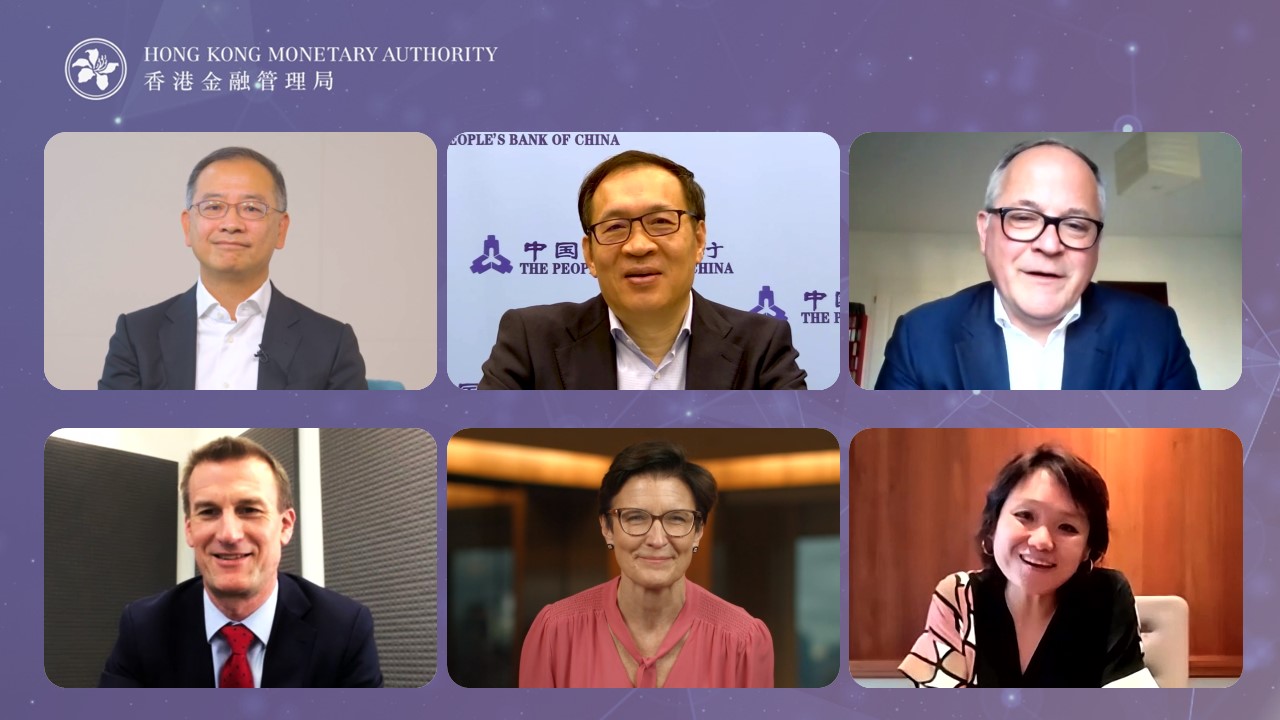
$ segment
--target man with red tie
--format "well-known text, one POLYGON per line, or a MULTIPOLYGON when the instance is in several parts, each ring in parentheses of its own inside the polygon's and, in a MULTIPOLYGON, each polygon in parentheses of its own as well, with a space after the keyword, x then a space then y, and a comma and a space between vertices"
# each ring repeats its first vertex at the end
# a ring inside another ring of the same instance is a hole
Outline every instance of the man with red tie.
POLYGON ((292 538, 296 517, 288 475, 278 461, 258 444, 242 437, 222 437, 192 452, 180 481, 187 544, 193 548, 200 576, 163 593, 129 604, 121 617, 118 638, 99 681, 101 687, 381 687, 383 683, 369 610, 359 603, 293 575, 278 572, 282 549, 292 538))

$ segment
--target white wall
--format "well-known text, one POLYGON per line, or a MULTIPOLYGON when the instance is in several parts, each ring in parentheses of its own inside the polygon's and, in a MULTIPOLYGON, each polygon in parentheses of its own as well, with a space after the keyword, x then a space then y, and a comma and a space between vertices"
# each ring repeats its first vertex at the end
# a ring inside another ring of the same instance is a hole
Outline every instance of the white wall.
MULTIPOLYGON (((1176 311, 1203 389, 1224 389, 1233 386, 1240 376, 1242 361, 1242 258, 1240 237, 1142 237, 1104 236, 1095 280, 1160 281, 1167 282, 1170 306, 1176 311)), ((947 296, 988 278, 975 231, 963 234, 923 234, 884 232, 855 232, 851 240, 849 285, 851 302, 865 303, 870 319, 864 387, 873 387, 883 361, 884 348, 898 316, 922 303, 947 296)))
POLYGON ((299 498, 296 510, 298 516, 306 518, 306 522, 301 524, 301 556, 301 575, 321 587, 325 585, 323 514, 320 467, 320 430, 316 428, 303 428, 298 430, 298 452, 297 475, 294 479, 295 496, 299 498))
MULTIPOLYGON (((51 433, 54 437, 156 457, 183 463, 193 449, 218 437, 243 434, 248 428, 63 428, 51 433)), ((176 479, 173 491, 177 494, 176 479)))

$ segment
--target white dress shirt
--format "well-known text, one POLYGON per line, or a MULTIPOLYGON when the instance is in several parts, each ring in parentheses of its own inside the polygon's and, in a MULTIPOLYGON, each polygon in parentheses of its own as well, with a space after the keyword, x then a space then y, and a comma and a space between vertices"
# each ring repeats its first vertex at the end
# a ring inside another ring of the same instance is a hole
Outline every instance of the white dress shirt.
POLYGON ((197 329, 195 390, 227 389, 238 390, 257 390, 259 360, 257 354, 260 350, 272 290, 269 280, 235 309, 235 321, 208 291, 201 281, 197 282, 196 299, 197 329))
MULTIPOLYGON (((255 688, 261 688, 265 655, 274 621, 274 617, 278 599, 279 583, 277 578, 275 586, 266 601, 255 611, 239 623, 251 631, 256 637, 245 654, 251 669, 255 688)), ((231 655, 230 645, 222 635, 220 631, 225 624, 234 622, 225 616, 213 603, 206 589, 203 595, 204 617, 206 636, 210 643, 214 670, 214 686, 218 687, 219 677, 223 666, 231 655)))
POLYGON ((1043 346, 1020 329, 1014 326, 1005 309, 998 290, 992 290, 995 294, 994 309, 994 321, 1003 330, 1011 390, 1061 390, 1065 353, 1065 335, 1067 327, 1081 317, 1081 300, 1077 300, 1074 306, 1051 332, 1047 341, 1043 346))
POLYGON ((612 309, 608 309, 610 331, 616 343, 616 370, 619 390, 685 390, 686 371, 691 324, 693 297, 690 291, 688 306, 681 327, 673 344, 660 363, 655 365, 626 332, 612 309))

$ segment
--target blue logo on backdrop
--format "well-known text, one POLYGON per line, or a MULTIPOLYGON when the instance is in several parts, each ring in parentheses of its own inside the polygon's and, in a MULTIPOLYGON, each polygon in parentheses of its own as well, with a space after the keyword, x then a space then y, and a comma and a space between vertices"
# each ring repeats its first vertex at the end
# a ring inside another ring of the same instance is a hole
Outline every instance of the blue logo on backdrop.
POLYGON ((65 63, 65 72, 67 81, 72 90, 81 97, 90 100, 101 100, 111 97, 122 87, 127 74, 127 65, 123 52, 112 42, 99 38, 92 38, 79 42, 67 56, 65 63))
POLYGON ((769 285, 764 285, 761 289, 758 295, 758 304, 748 312, 775 317, 781 320, 787 320, 787 315, 785 311, 774 303, 774 293, 769 285))
POLYGON ((504 256, 500 252, 499 242, 495 235, 488 235, 483 244, 482 254, 473 260, 470 267, 472 273, 478 274, 493 270, 503 274, 510 273, 513 268, 512 263, 504 256))

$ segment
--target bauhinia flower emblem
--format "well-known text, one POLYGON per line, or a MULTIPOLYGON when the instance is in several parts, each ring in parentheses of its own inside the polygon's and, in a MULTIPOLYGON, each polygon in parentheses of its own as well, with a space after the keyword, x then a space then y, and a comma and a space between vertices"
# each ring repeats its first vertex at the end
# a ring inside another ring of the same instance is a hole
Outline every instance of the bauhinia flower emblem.
POLYGON ((120 63, 114 62, 108 62, 108 56, 100 52, 98 48, 92 47, 86 51, 87 59, 83 58, 76 59, 72 64, 72 68, 80 68, 77 77, 77 82, 82 84, 96 77, 96 86, 101 91, 105 91, 109 82, 109 75, 118 69, 120 63))

